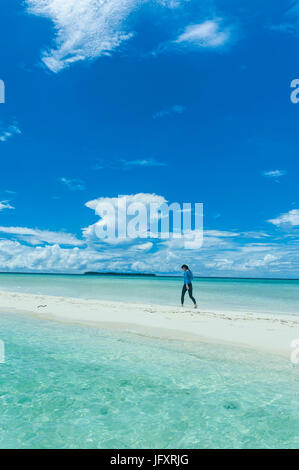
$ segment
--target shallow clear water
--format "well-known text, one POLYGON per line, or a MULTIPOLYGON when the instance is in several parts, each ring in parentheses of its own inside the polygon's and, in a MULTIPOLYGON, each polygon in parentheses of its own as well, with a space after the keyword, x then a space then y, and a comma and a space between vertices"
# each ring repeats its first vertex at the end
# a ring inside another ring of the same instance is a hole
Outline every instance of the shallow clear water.
POLYGON ((0 335, 6 346, 6 362, 0 365, 0 400, 1 410, 0 433, 0 448, 232 448, 299 448, 298 426, 299 418, 299 370, 288 361, 244 350, 196 344, 185 344, 56 323, 33 319, 13 314, 1 314, 0 335))
MULTIPOLYGON (((0 274, 0 290, 8 290, 31 293, 36 293, 52 295, 90 298, 106 300, 176 305, 180 304, 180 295, 183 280, 179 278, 164 277, 148 278, 144 277, 102 276, 67 275, 46 275, 0 274)), ((299 281, 283 280, 255 280, 233 279, 194 279, 194 294, 201 308, 205 310, 270 313, 299 315, 299 281)), ((185 305, 190 305, 190 301, 187 296, 185 305)))

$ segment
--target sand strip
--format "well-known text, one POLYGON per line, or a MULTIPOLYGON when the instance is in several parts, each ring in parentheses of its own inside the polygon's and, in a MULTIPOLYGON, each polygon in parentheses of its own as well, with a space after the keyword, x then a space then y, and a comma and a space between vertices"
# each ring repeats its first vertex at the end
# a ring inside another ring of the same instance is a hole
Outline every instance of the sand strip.
POLYGON ((77 298, 72 298, 5 292, 0 292, 0 310, 7 313, 13 312, 25 314, 39 318, 73 324, 78 324, 96 327, 114 329, 156 337, 180 340, 202 341, 213 343, 237 345, 284 356, 289 358, 291 351, 291 342, 299 337, 299 317, 291 316, 254 315, 247 313, 214 312, 202 311, 189 308, 174 307, 116 302, 111 302, 77 298))

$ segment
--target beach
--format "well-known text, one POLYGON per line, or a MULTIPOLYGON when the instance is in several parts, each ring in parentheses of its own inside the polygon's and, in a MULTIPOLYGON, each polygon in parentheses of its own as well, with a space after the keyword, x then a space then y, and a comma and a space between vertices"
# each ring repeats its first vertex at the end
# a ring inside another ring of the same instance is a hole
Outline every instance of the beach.
POLYGON ((299 338, 299 317, 244 313, 204 311, 190 307, 173 307, 164 305, 101 301, 92 299, 88 299, 29 294, 1 291, 0 296, 0 310, 7 312, 21 313, 41 319, 100 328, 114 329, 153 337, 187 341, 200 341, 244 347, 289 357, 291 352, 291 343, 294 339, 299 338))
POLYGON ((177 305, 176 294, 179 300, 181 279, 159 278, 144 279, 137 276, 131 279, 87 276, 13 275, 0 274, 0 338, 5 347, 5 360, 0 365, 0 399, 2 414, 0 426, 0 448, 67 448, 129 449, 280 448, 299 448, 297 431, 299 367, 291 361, 291 342, 299 336, 299 316, 297 312, 297 283, 285 281, 195 280, 195 295, 198 299, 199 309, 193 309, 188 298, 183 309, 177 305), (276 296, 280 299, 271 310, 271 298, 276 296))

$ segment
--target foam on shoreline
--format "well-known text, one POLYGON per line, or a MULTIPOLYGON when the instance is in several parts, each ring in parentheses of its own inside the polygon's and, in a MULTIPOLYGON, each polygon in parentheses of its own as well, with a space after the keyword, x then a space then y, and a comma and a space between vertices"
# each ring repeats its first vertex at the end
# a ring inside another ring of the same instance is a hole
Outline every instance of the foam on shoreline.
POLYGON ((200 341, 246 347, 287 357, 291 354, 291 343, 294 339, 299 338, 299 318, 294 316, 256 315, 241 313, 203 311, 187 308, 118 302, 101 301, 89 299, 75 298, 5 292, 0 291, 0 310, 7 313, 12 312, 26 314, 38 318, 66 323, 112 329, 150 336, 177 340, 200 341))

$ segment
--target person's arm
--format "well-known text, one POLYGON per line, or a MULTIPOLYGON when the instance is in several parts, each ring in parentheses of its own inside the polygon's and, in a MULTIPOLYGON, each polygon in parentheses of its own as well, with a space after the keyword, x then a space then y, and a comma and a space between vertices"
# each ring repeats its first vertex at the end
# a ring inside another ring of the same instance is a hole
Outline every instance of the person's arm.
POLYGON ((188 285, 190 282, 190 275, 189 271, 186 271, 186 287, 188 291, 189 289, 189 285, 188 285))

